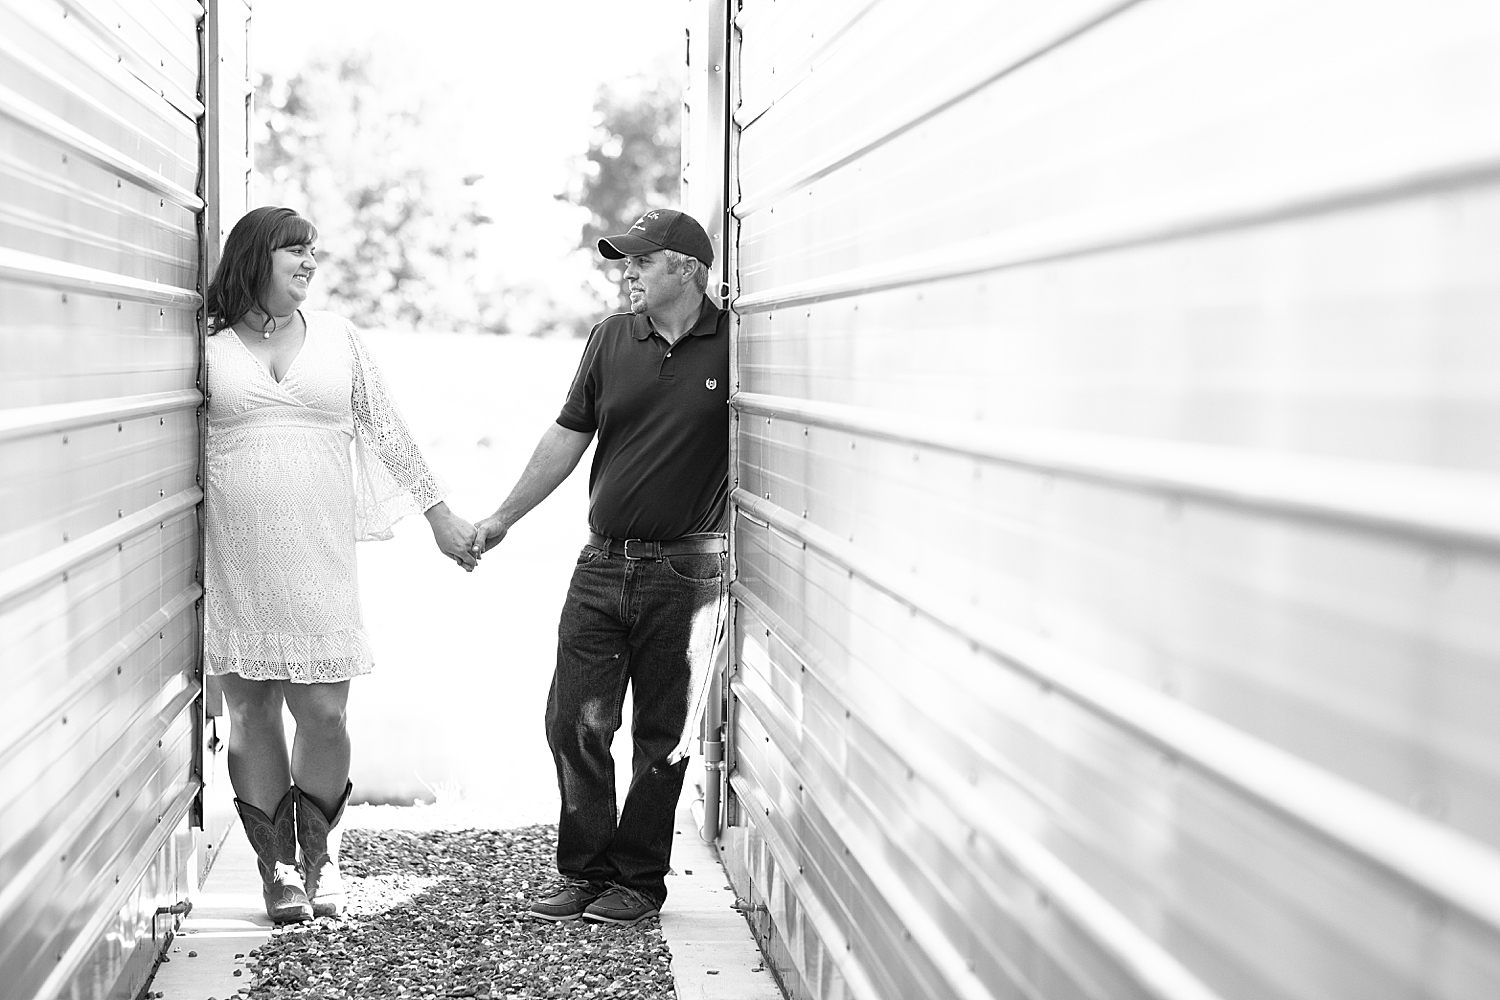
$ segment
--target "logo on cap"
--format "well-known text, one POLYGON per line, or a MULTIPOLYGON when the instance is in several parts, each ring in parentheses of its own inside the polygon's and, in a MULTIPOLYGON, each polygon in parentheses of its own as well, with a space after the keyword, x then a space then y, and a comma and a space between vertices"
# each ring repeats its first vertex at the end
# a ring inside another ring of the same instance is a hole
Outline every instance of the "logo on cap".
POLYGON ((654 220, 659 218, 659 212, 655 211, 651 211, 642 216, 631 228, 630 232, 639 229, 644 230, 648 220, 654 220))

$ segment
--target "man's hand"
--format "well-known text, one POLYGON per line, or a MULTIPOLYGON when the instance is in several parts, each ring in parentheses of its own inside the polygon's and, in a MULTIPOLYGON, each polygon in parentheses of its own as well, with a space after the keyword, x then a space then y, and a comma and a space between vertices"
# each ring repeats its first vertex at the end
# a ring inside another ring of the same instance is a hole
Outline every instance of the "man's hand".
POLYGON ((475 532, 471 545, 470 552, 476 559, 485 552, 499 543, 508 532, 508 528, 496 513, 482 519, 474 525, 475 532))
POLYGON ((425 513, 432 529, 435 543, 441 552, 468 572, 472 572, 477 564, 479 555, 474 549, 475 528, 471 523, 448 510, 445 503, 440 502, 425 513))

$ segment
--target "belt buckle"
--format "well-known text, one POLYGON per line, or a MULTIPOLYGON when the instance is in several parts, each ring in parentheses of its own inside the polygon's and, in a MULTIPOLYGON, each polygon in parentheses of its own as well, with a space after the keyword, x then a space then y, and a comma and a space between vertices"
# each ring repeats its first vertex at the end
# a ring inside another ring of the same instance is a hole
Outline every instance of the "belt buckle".
POLYGON ((623 547, 623 556, 628 560, 652 559, 658 561, 661 557, 661 548, 659 542, 636 539, 625 539, 623 547), (648 554, 632 554, 632 545, 644 547, 648 554))

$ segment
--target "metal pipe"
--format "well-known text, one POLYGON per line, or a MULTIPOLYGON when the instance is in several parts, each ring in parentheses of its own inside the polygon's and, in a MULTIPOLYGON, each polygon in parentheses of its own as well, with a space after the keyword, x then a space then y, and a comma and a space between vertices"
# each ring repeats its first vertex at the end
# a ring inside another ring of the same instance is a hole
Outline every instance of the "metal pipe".
POLYGON ((713 842, 719 836, 724 752, 723 732, 724 716, 724 666, 727 666, 727 657, 716 657, 715 669, 711 682, 705 712, 702 746, 705 770, 703 815, 700 836, 705 842, 713 842))

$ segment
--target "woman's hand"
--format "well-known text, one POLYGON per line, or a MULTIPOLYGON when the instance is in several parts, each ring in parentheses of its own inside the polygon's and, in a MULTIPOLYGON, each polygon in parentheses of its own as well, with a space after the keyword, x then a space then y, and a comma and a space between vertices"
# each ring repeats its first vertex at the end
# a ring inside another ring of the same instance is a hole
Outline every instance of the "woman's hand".
POLYGON ((443 501, 424 512, 432 529, 435 542, 442 553, 467 571, 472 572, 478 562, 479 554, 473 551, 475 528, 471 523, 451 512, 443 501))

